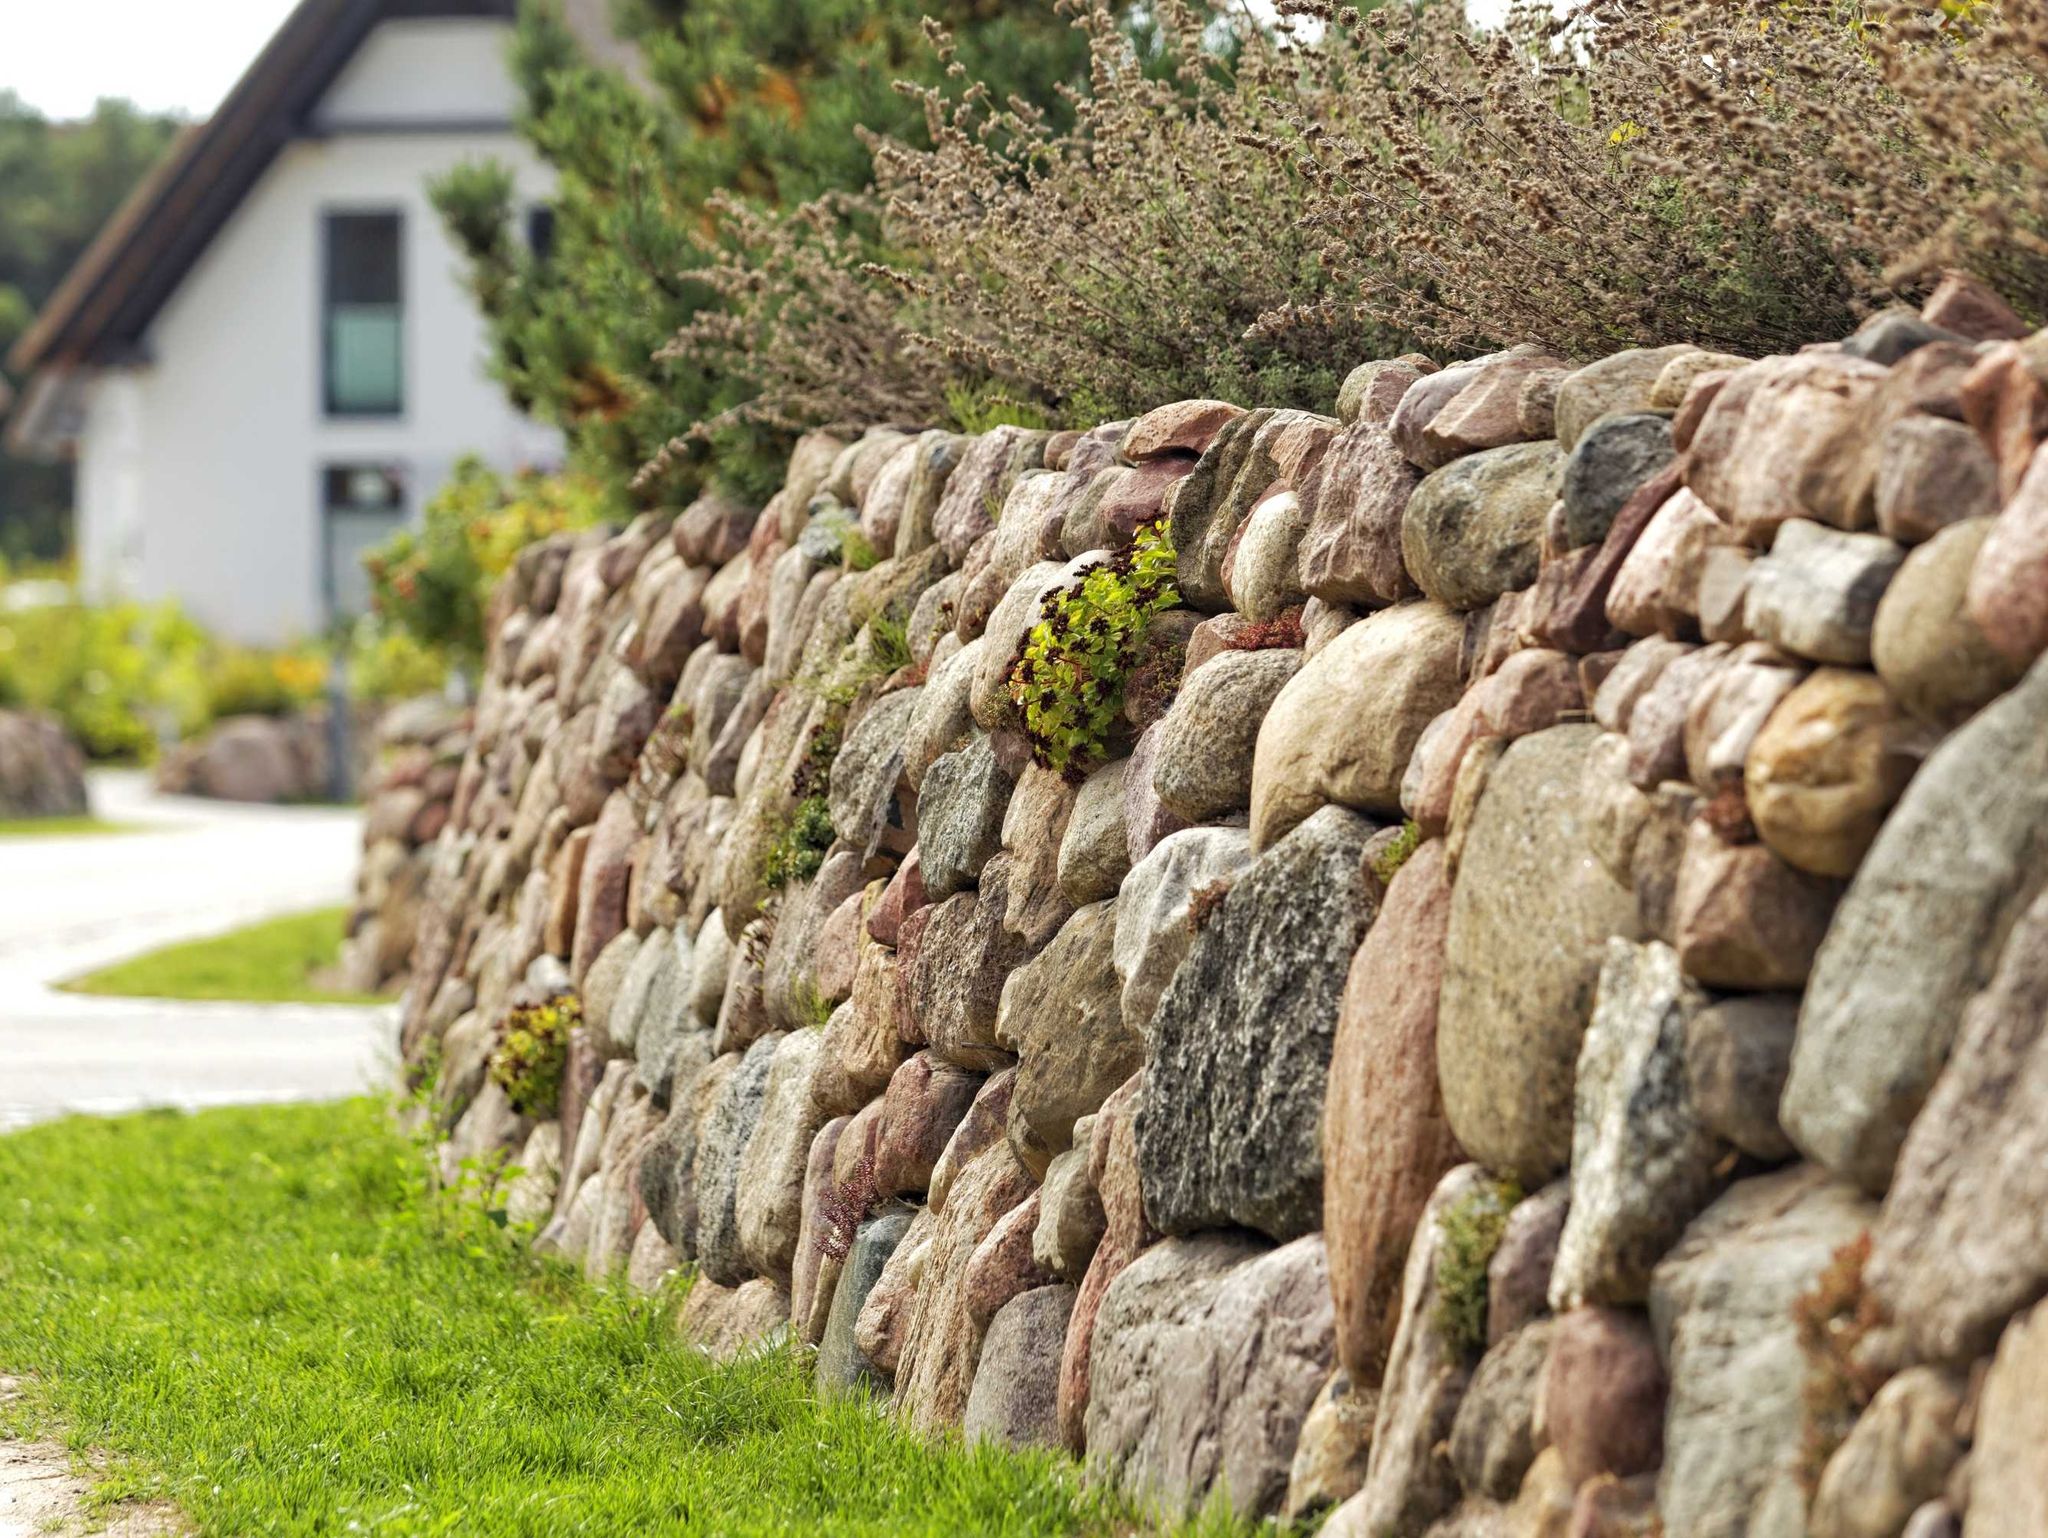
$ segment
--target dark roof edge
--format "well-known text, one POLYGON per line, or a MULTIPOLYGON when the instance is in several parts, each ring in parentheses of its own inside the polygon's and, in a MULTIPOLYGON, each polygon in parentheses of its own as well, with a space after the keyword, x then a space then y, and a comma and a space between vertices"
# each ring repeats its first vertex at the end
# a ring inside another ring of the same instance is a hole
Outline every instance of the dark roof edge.
POLYGON ((48 366, 88 363, 136 339, 285 145, 295 137, 309 108, 325 93, 375 25, 384 19, 465 16, 511 18, 515 0, 301 0, 207 121, 185 131, 100 230, 8 354, 7 363, 19 378, 48 366))

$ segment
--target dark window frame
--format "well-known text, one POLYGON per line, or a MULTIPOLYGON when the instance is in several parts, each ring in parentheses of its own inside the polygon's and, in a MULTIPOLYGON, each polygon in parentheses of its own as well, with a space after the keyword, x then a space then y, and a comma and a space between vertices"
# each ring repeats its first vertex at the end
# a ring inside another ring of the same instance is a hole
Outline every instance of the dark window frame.
POLYGON ((320 209, 320 268, 318 303, 320 393, 323 415, 330 420, 401 422, 406 416, 409 371, 405 269, 407 220, 405 206, 396 204, 329 205, 320 209), (338 402, 335 391, 333 323, 335 308, 335 227, 339 221, 351 219, 389 219, 395 230, 395 308, 398 313, 398 354, 397 387, 392 405, 357 406, 338 402))

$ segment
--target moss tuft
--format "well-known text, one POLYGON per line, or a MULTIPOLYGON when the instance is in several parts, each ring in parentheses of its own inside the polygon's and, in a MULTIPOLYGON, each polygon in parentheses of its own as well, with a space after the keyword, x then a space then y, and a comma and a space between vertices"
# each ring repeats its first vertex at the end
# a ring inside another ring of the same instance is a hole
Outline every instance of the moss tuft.
POLYGON ((1510 1210, 1523 1198, 1520 1185, 1511 1179, 1487 1180, 1448 1207, 1438 1221, 1442 1243, 1435 1274, 1434 1324, 1448 1341, 1470 1358, 1482 1354, 1487 1339, 1488 1267, 1499 1246, 1510 1210))

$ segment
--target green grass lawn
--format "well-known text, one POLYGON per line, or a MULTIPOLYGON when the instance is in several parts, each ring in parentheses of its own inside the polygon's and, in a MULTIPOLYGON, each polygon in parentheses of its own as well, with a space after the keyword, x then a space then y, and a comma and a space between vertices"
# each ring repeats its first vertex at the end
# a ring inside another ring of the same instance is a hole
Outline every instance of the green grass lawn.
POLYGON ((220 936, 169 946, 63 983, 65 991, 89 994, 189 1000, 240 1000, 264 1002, 377 1003, 376 997, 325 992, 314 985, 313 975, 337 961, 347 915, 346 908, 328 908, 262 922, 220 936))
POLYGON ((1129 1533, 1138 1526, 1061 1459, 922 1441, 859 1402, 815 1400, 801 1350, 787 1349, 719 1367, 678 1344, 672 1329, 680 1288, 657 1300, 596 1287, 515 1247, 471 1209, 421 1195, 420 1157, 372 1101, 63 1121, 0 1138, 0 1372, 25 1379, 27 1398, 0 1411, 0 1426, 108 1456, 98 1498, 172 1500, 207 1534, 990 1534, 1129 1533))
POLYGON ((0 838, 90 834, 111 834, 138 831, 140 824, 111 822, 89 815, 18 819, 0 819, 0 838))

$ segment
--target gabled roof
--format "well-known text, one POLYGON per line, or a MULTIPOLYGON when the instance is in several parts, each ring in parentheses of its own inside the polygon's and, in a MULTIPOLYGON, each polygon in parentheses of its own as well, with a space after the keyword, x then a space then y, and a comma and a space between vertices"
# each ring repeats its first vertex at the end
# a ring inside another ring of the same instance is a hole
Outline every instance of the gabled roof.
POLYGON ((410 17, 512 18, 516 0, 302 0, 207 122, 187 129, 108 221, 8 354, 8 367, 20 377, 41 371, 117 361, 136 345, 151 320, 280 151, 303 131, 308 116, 371 31, 382 20, 410 17))

